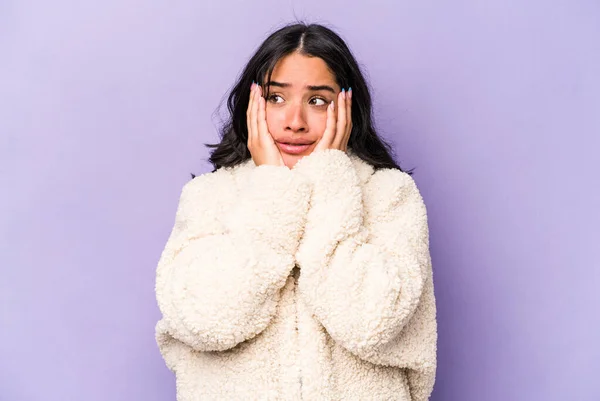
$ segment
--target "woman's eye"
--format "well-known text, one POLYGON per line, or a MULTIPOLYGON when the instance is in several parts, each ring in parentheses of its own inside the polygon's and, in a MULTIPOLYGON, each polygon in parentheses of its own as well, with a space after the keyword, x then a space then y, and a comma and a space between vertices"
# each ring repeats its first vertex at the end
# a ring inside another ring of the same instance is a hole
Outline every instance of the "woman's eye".
POLYGON ((268 97, 268 100, 272 103, 280 103, 277 100, 277 98, 282 99, 281 96, 273 94, 268 97))
POLYGON ((311 101, 315 101, 316 102, 320 101, 321 102, 320 104, 318 103, 314 104, 317 106, 321 106, 326 104, 327 103, 325 99, 321 98, 315 98, 311 99, 311 101))

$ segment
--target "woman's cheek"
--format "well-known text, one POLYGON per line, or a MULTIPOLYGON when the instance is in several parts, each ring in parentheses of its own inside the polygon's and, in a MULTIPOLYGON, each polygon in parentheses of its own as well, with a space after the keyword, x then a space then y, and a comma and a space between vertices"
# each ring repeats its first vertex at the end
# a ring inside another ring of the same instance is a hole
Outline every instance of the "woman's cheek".
POLYGON ((320 114, 315 114, 312 119, 311 117, 310 127, 310 131, 315 133, 317 137, 317 139, 321 139, 324 133, 326 127, 326 123, 327 117, 322 113, 318 113, 320 114))
POLYGON ((265 112, 265 117, 267 125, 269 132, 271 132, 272 126, 272 113, 270 109, 267 104, 267 106, 265 112))
POLYGON ((279 123, 281 119, 281 117, 277 111, 272 109, 267 106, 265 114, 266 118, 267 127, 270 133, 273 134, 277 134, 277 127, 281 125, 279 123))

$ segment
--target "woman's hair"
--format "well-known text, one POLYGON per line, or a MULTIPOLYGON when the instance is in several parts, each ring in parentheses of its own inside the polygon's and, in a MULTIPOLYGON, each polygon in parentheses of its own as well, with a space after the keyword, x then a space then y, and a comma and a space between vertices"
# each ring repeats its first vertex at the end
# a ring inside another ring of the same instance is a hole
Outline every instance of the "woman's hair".
MULTIPOLYGON (((228 96, 227 105, 229 116, 220 129, 221 142, 217 144, 204 144, 213 149, 209 160, 213 165, 215 170, 222 167, 232 167, 252 157, 247 146, 248 136, 246 113, 249 102, 250 88, 253 81, 261 84, 264 76, 269 83, 274 68, 279 60, 294 52, 323 59, 335 76, 336 82, 342 88, 351 87, 353 92, 352 113, 352 129, 348 144, 354 154, 377 169, 390 168, 402 170, 392 157, 390 145, 380 138, 375 131, 372 118, 372 102, 367 83, 361 72, 357 62, 346 44, 336 33, 323 25, 315 24, 295 23, 284 27, 274 32, 264 41, 248 63, 228 96)), ((265 98, 269 96, 268 89, 265 98)))

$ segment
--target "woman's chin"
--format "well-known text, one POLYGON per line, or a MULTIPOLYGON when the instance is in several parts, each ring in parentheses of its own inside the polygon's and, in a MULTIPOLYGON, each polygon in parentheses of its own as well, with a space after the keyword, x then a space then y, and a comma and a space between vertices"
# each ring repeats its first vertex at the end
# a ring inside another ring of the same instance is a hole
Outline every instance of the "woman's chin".
POLYGON ((298 161, 312 152, 312 148, 310 150, 301 154, 291 154, 283 153, 282 151, 282 156, 284 163, 288 168, 292 169, 298 161))
POLYGON ((294 166, 302 156, 296 155, 291 155, 283 153, 282 156, 284 163, 288 168, 292 169, 294 166))

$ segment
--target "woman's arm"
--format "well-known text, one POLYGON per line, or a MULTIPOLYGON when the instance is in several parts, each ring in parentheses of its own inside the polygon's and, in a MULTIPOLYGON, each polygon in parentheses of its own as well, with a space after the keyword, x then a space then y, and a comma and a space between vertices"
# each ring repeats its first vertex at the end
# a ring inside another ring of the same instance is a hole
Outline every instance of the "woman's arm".
POLYGON ((176 354, 184 344, 198 351, 222 351, 253 337, 266 328, 275 312, 280 290, 295 264, 294 255, 304 225, 310 194, 310 185, 286 167, 264 165, 252 169, 241 179, 239 193, 231 172, 223 170, 197 177, 183 187, 173 229, 158 263, 156 275, 156 296, 163 317, 156 327, 158 344, 168 365, 173 366, 178 355, 169 355, 171 350, 176 354))
POLYGON ((437 336, 426 208, 414 180, 406 173, 390 169, 380 170, 370 177, 363 191, 350 159, 342 150, 330 149, 311 154, 300 161, 294 169, 311 180, 314 186, 305 232, 296 256, 301 269, 299 284, 300 294, 318 319, 335 341, 362 359, 379 364, 415 369, 408 373, 414 400, 426 399, 432 390, 437 336))

